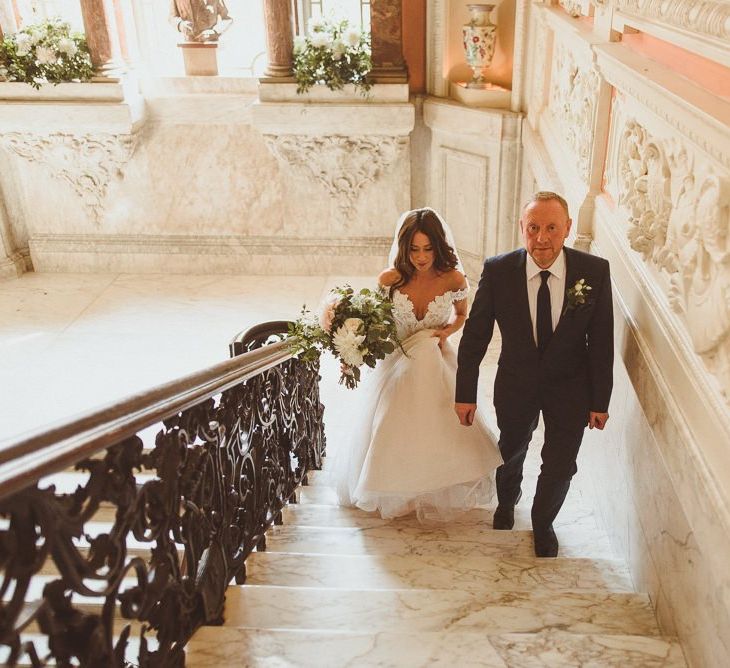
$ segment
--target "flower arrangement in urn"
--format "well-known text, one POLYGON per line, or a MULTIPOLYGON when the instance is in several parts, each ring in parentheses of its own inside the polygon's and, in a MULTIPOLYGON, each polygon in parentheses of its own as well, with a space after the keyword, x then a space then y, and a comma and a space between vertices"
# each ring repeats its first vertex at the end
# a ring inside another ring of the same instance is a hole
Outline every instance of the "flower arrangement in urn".
POLYGON ((16 33, 6 36, 0 44, 0 79, 4 78, 10 81, 25 82, 38 89, 46 82, 56 84, 63 82, 88 81, 93 75, 93 67, 84 35, 71 32, 69 24, 58 19, 52 19, 25 27, 16 33))
POLYGON ((347 20, 336 22, 312 17, 308 24, 308 33, 306 37, 298 36, 294 40, 293 61, 294 76, 297 82, 297 93, 304 93, 316 84, 324 84, 331 90, 340 90, 347 84, 352 84, 365 96, 371 86, 367 76, 372 67, 369 34, 351 26, 347 20))
POLYGON ((296 355, 305 361, 313 361, 318 358, 322 350, 329 350, 341 363, 341 374, 340 383, 351 389, 356 387, 361 377, 360 368, 363 364, 373 368, 377 361, 383 359, 400 345, 397 336, 391 301, 381 293, 364 288, 357 293, 348 285, 333 289, 321 308, 319 318, 315 319, 304 309, 300 318, 289 325, 290 346, 296 355))
POLYGON ((469 4, 470 20, 462 29, 463 43, 466 60, 473 72, 473 78, 467 87, 474 88, 481 88, 487 85, 484 75, 484 70, 490 66, 494 54, 496 37, 496 25, 490 21, 490 13, 495 8, 495 4, 469 4))

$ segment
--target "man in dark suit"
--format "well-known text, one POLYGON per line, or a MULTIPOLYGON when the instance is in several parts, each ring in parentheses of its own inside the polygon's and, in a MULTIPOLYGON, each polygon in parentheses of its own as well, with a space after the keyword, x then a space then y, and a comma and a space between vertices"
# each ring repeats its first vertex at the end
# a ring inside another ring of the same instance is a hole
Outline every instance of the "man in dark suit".
POLYGON ((603 429, 608 418, 608 408, 612 387, 613 345, 613 314, 609 266, 607 260, 563 246, 572 225, 565 199, 553 192, 537 192, 524 208, 519 221, 525 248, 487 259, 459 348, 455 408, 462 425, 472 425, 476 408, 479 367, 492 337, 496 320, 503 340, 494 387, 494 402, 500 434, 499 445, 504 463, 496 471, 498 505, 492 522, 495 529, 512 529, 514 522, 514 507, 521 495, 522 470, 527 448, 542 412, 545 430, 541 469, 531 512, 536 556, 557 557, 558 543, 552 524, 562 505, 577 467, 576 460, 585 427, 603 429))

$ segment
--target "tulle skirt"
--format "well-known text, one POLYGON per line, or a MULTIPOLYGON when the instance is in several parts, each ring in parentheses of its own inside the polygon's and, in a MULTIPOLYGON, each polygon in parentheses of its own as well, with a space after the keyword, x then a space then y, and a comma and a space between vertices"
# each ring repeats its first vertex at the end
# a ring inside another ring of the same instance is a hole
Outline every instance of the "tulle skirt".
POLYGON ((494 492, 493 472, 502 462, 496 439, 480 410, 472 427, 461 426, 453 409, 456 365, 455 350, 448 340, 440 350, 432 330, 421 330, 403 342, 404 353, 397 351, 379 363, 352 393, 352 412, 349 431, 339 448, 333 467, 340 503, 376 512, 386 519, 415 512, 422 521, 447 520, 470 509, 490 502, 494 492))

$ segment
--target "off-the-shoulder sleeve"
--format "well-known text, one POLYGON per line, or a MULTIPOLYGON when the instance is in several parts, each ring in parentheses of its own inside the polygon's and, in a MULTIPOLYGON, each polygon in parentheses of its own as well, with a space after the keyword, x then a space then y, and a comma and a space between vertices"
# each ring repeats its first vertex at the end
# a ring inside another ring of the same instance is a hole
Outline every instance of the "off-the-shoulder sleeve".
POLYGON ((459 301, 467 298, 469 294, 469 287, 464 288, 459 290, 451 291, 452 297, 453 302, 459 301))

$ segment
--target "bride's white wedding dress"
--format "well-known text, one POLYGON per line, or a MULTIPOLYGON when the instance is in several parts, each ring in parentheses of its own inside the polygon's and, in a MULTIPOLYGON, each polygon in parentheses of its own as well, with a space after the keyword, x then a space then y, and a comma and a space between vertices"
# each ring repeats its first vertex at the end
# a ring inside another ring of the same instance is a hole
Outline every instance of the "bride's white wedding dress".
POLYGON ((493 494, 493 471, 502 463, 495 437, 479 412, 472 427, 461 426, 453 409, 456 366, 456 351, 449 341, 440 349, 432 331, 444 327, 452 316, 453 302, 466 298, 467 290, 449 291, 431 301, 423 320, 417 320, 410 298, 396 289, 393 295, 394 313, 398 334, 406 354, 398 350, 381 361, 373 372, 364 376, 359 388, 352 395, 354 407, 350 430, 334 463, 338 495, 343 505, 353 505, 368 511, 379 511, 383 517, 390 518, 415 511, 420 519, 448 519, 475 506, 489 503, 493 494))

